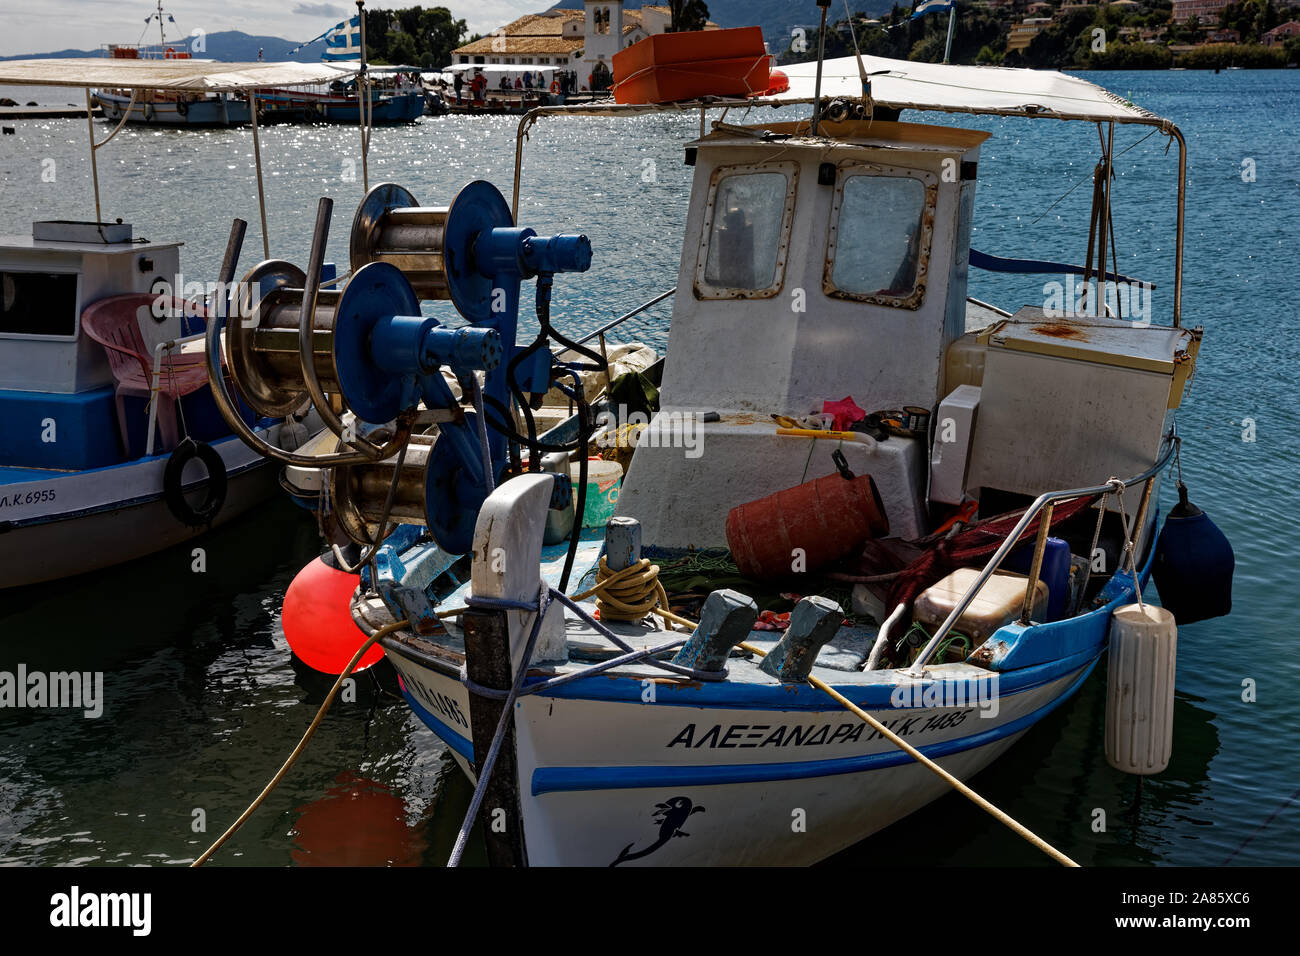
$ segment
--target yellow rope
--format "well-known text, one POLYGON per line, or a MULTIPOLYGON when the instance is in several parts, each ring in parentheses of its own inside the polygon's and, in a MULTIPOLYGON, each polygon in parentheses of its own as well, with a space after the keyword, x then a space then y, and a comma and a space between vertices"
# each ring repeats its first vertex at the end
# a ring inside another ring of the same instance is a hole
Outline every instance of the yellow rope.
MULTIPOLYGON (((817 677, 810 674, 807 679, 812 686, 826 693, 885 738, 889 740, 955 789, 1027 841, 1063 865, 1069 867, 1080 867, 1077 863, 984 798, 878 721, 817 677)), ((757 646, 745 642, 738 645, 741 649, 762 657, 768 653, 757 646)))
POLYGON ((339 676, 301 739, 284 763, 259 795, 240 816, 207 850, 192 863, 191 867, 200 867, 239 829, 264 801, 280 782, 307 745, 334 701, 343 684, 369 648, 382 638, 408 625, 409 621, 403 620, 386 625, 378 630, 360 646, 345 669, 339 676))
POLYGON ((596 586, 572 597, 577 602, 595 594, 600 619, 633 622, 641 620, 653 612, 665 620, 669 630, 673 630, 673 624, 680 624, 693 629, 696 624, 671 612, 667 595, 658 579, 659 567, 645 558, 618 572, 609 569, 606 559, 603 555, 599 561, 596 586))
MULTIPOLYGON (((659 567, 645 558, 618 573, 609 569, 606 560, 602 555, 597 570, 597 583, 592 588, 571 596, 571 600, 581 601, 594 595, 601 619, 636 622, 653 613, 663 618, 671 631, 674 624, 693 630, 698 623, 671 612, 666 592, 658 580, 659 567)), ((469 611, 468 606, 436 612, 440 619, 460 616, 469 611)))

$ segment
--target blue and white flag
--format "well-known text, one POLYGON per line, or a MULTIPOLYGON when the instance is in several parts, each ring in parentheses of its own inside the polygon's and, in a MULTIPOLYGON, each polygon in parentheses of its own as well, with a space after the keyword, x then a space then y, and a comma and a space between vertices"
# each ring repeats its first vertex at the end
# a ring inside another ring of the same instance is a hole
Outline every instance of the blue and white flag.
POLYGON ((359 60, 361 56, 361 32, 359 15, 338 24, 324 35, 326 47, 321 59, 326 62, 345 60, 359 60))
POLYGON ((914 9, 912 15, 912 19, 916 19, 924 16, 929 13, 948 10, 955 6, 955 0, 923 0, 914 9))

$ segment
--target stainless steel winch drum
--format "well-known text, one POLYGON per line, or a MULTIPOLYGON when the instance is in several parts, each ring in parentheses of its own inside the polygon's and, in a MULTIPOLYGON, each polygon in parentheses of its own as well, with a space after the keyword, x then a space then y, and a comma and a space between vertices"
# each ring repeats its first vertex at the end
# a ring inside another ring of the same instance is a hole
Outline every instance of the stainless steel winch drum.
MULTIPOLYGON (((340 466, 330 469, 330 490, 334 515, 341 529, 354 541, 363 545, 371 544, 379 532, 379 525, 397 464, 397 455, 379 462, 340 466)), ((411 435, 389 514, 390 522, 426 525, 425 470, 436 435, 411 435)))
MULTIPOLYGON (((278 259, 261 263, 245 276, 241 288, 241 307, 228 320, 226 334, 227 353, 235 385, 244 401, 262 416, 281 417, 299 408, 311 398, 304 383, 299 353, 299 329, 306 276, 300 268, 278 259)), ((319 290, 313 322, 313 353, 315 373, 325 393, 340 392, 333 354, 333 332, 337 307, 342 295, 340 290, 319 290)))
POLYGON ((376 185, 361 202, 354 219, 350 242, 350 264, 354 273, 372 262, 386 262, 396 267, 409 282, 419 299, 450 299, 459 313, 473 323, 485 323, 492 315, 495 281, 476 259, 474 249, 479 237, 495 229, 514 227, 511 208, 494 185, 480 179, 464 186, 447 207, 419 207, 409 191, 392 183, 376 185))
POLYGON ((388 262, 401 270, 421 299, 450 299, 444 243, 450 207, 422 207, 407 189, 392 183, 383 183, 372 188, 362 201, 355 214, 350 239, 350 263, 353 273, 370 262, 388 262))

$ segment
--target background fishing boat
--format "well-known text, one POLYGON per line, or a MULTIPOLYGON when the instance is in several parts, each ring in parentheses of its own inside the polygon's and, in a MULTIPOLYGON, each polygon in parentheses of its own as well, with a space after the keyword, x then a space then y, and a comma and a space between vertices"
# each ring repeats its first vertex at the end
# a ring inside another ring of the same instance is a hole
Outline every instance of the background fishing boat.
MULTIPOLYGON (((226 324, 237 258, 228 256, 217 279, 187 292, 180 260, 181 242, 136 241, 130 223, 103 221, 95 155, 123 126, 98 143, 88 116, 95 217, 94 221, 37 221, 29 235, 0 239, 0 341, 0 403, 12 425, 0 439, 0 530, 6 542, 0 560, 4 588, 14 588, 97 570, 168 548, 237 517, 275 492, 275 475, 263 450, 296 447, 320 424, 308 402, 274 416, 254 416, 246 405, 232 409, 236 426, 228 427, 215 405, 205 354, 205 330, 226 324)), ((8 61, 0 71, 0 84, 40 83, 83 87, 89 102, 91 85, 104 81, 133 92, 169 88, 178 96, 216 88, 219 93, 246 91, 271 78, 316 82, 337 74, 337 68, 294 64, 204 64, 191 60, 116 59, 8 61)))
MULTIPOLYGON (((339 71, 325 71, 320 82, 267 87, 256 90, 257 120, 260 124, 306 122, 359 124, 363 121, 356 67, 363 66, 358 24, 343 22, 316 39, 328 41, 321 62, 340 65, 339 71), (346 45, 340 38, 359 38, 346 45)), ((246 126, 253 122, 248 93, 163 88, 147 90, 109 87, 94 89, 92 99, 110 122, 164 126, 209 127, 246 126)), ((365 122, 376 125, 412 122, 425 112, 425 99, 418 68, 398 65, 369 68, 365 84, 367 106, 365 122)), ((146 18, 146 30, 152 20, 158 21, 159 43, 111 44, 102 48, 105 58, 128 61, 194 61, 188 36, 168 38, 165 24, 174 22, 158 2, 157 12, 146 18)))

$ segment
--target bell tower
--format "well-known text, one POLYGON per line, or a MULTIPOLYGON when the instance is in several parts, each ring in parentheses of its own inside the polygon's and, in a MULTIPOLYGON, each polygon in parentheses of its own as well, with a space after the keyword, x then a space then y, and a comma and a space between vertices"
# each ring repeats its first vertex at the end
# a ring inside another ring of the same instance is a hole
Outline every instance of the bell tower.
POLYGON ((587 74, 579 77, 579 85, 587 85, 587 76, 595 71, 599 63, 612 77, 612 58, 622 47, 622 41, 624 25, 622 0, 584 0, 585 19, 584 24, 584 50, 583 63, 587 74))

